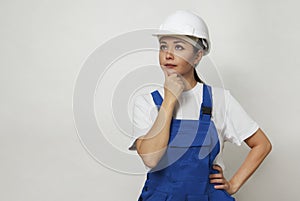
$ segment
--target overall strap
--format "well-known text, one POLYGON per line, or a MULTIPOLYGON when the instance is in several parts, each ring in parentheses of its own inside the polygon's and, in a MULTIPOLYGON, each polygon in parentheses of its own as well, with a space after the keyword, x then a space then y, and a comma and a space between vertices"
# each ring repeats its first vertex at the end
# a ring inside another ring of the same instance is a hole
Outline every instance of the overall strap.
POLYGON ((155 92, 154 90, 151 94, 154 101, 158 109, 159 110, 163 101, 163 100, 159 92, 158 91, 157 89, 155 92))
POLYGON ((212 113, 212 96, 211 87, 207 85, 203 84, 203 98, 201 106, 200 115, 200 119, 204 121, 210 121, 212 113))

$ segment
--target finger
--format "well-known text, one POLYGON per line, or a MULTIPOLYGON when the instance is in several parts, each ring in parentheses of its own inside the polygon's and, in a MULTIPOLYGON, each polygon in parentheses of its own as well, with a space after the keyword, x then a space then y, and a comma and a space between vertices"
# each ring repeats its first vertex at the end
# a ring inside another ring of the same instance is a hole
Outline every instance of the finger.
POLYGON ((220 173, 216 173, 218 174, 210 174, 209 177, 210 179, 219 178, 223 178, 223 175, 220 173))
POLYGON ((171 75, 178 78, 179 78, 179 76, 177 72, 175 71, 168 71, 170 77, 171 75))
POLYGON ((175 73, 176 73, 176 70, 164 67, 163 68, 167 71, 168 75, 175 73))
POLYGON ((224 179, 213 179, 209 181, 211 182, 209 183, 215 183, 222 184, 226 183, 224 179))
POLYGON ((177 78, 177 74, 175 73, 169 73, 169 77, 172 77, 177 78))
POLYGON ((223 184, 221 185, 214 185, 214 188, 217 189, 222 189, 226 190, 227 189, 227 185, 223 184))
POLYGON ((223 171, 221 167, 217 165, 213 165, 213 169, 218 170, 221 174, 223 171))
POLYGON ((177 77, 176 80, 178 83, 183 84, 184 84, 183 80, 181 80, 181 79, 177 77))
POLYGON ((169 76, 167 71, 163 66, 162 69, 165 77, 166 78, 169 76))

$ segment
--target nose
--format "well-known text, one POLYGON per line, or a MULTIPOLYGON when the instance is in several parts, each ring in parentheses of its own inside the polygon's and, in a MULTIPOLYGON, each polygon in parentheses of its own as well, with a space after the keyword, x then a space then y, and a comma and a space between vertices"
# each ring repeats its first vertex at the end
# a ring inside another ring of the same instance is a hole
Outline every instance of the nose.
POLYGON ((167 60, 172 59, 174 59, 174 53, 172 51, 168 50, 166 53, 165 57, 167 60))

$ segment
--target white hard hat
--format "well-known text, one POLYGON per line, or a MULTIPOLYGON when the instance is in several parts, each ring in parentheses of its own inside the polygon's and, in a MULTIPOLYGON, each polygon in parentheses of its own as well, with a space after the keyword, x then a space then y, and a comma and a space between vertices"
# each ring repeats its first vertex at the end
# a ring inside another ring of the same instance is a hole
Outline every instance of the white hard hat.
POLYGON ((210 50, 210 43, 208 29, 206 24, 203 19, 194 13, 190 11, 183 10, 179 10, 172 14, 167 17, 165 21, 161 24, 158 32, 153 34, 155 36, 162 37, 160 36, 173 35, 179 35, 192 36, 200 39, 204 39, 207 41, 203 41, 205 47, 204 51, 204 55, 208 54, 210 50))

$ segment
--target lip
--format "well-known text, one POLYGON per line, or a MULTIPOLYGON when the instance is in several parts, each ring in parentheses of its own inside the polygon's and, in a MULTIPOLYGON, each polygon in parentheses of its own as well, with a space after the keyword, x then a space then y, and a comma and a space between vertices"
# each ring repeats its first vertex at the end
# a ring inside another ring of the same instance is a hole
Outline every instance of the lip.
POLYGON ((168 63, 164 65, 165 67, 169 68, 173 68, 177 66, 178 65, 172 64, 168 64, 168 63))

